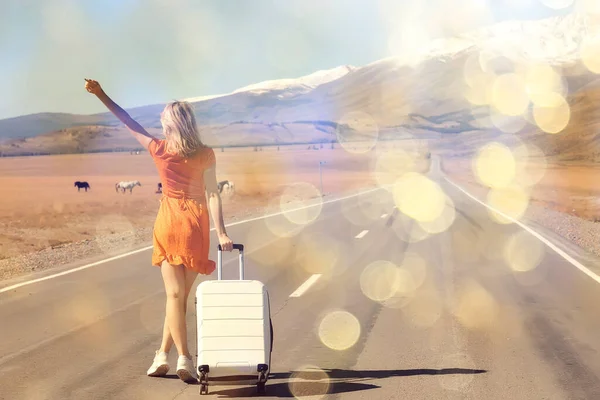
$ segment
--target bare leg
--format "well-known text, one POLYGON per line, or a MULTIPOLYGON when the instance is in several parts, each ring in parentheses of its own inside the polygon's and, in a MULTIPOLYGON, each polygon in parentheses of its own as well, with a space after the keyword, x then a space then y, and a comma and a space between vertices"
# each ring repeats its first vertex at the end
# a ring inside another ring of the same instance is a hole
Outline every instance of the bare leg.
POLYGON ((182 265, 172 265, 165 261, 161 265, 161 271, 165 285, 166 295, 166 320, 175 345, 180 356, 184 355, 191 359, 187 344, 187 333, 185 315, 185 267, 182 265))
MULTIPOLYGON (((185 294, 183 302, 184 316, 184 321, 187 313, 187 304, 190 293, 194 282, 197 276, 196 272, 184 267, 185 294)), ((167 315, 164 320, 162 343, 159 351, 169 353, 174 343, 173 337, 170 330, 167 315)), ((164 262, 163 265, 167 264, 169 263, 164 262)))
POLYGON ((174 343, 169 329, 168 322, 166 316, 165 317, 163 329, 163 333, 161 345, 159 351, 162 352, 169 353, 174 343))

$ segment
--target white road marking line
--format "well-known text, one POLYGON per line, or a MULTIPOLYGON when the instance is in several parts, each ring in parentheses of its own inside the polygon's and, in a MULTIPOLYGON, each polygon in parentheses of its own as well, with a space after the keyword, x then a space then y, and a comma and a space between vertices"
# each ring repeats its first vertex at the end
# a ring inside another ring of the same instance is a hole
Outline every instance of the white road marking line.
POLYGON ((0 293, 8 291, 27 285, 51 279, 72 273, 92 267, 108 262, 122 258, 148 250, 153 248, 153 246, 143 248, 119 255, 105 259, 92 263, 65 271, 29 281, 27 281, 16 284, 0 289, 0 293))
POLYGON ((389 215, 387 214, 383 214, 381 217, 381 219, 383 219, 387 217, 389 215))
MULTIPOLYGON (((145 251, 150 250, 154 247, 152 246, 148 246, 143 248, 132 251, 105 259, 92 263, 40 278, 22 282, 9 286, 0 289, 0 293, 2 293, 28 285, 66 275, 122 258, 145 251)), ((378 187, 376 188, 335 199, 328 200, 321 203, 314 204, 297 208, 292 210, 286 211, 286 213, 310 208, 323 204, 327 204, 336 202, 380 190, 385 189, 385 187, 378 187)), ((268 214, 263 216, 235 222, 225 225, 228 227, 242 224, 284 214, 284 212, 278 212, 276 213, 268 214)), ((210 231, 214 231, 216 229, 211 227, 210 231)))
POLYGON ((359 239, 365 236, 368 232, 368 230, 364 230, 358 234, 358 235, 354 237, 358 239, 359 239))
POLYGON ((446 180, 471 198, 482 205, 517 224, 551 248, 566 260, 598 283, 600 283, 600 276, 596 274, 566 253, 547 239, 524 224, 507 215, 483 202, 452 181, 448 177, 444 177, 446 180))
POLYGON ((308 278, 305 282, 292 293, 289 297, 299 297, 303 295, 321 276, 321 274, 313 274, 312 276, 308 278))

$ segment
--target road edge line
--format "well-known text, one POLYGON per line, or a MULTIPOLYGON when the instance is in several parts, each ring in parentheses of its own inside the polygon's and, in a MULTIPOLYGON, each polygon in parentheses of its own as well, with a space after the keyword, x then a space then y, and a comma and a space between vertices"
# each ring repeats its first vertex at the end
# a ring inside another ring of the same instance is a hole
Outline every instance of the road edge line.
POLYGON ((468 192, 459 185, 455 183, 444 175, 444 179, 468 196, 477 202, 507 219, 515 223, 532 235, 544 243, 567 261, 577 268, 582 272, 595 281, 600 284, 600 276, 595 273, 576 260, 549 240, 526 225, 519 221, 490 206, 468 192))

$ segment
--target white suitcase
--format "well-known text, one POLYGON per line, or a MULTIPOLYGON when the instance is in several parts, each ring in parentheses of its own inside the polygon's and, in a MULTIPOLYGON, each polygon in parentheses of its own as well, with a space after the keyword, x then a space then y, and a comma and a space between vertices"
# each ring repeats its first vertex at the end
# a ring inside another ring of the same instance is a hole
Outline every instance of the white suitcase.
POLYGON ((217 270, 218 280, 204 281, 199 284, 196 290, 197 336, 197 363, 200 382, 200 394, 208 394, 209 382, 224 385, 256 385, 258 393, 264 393, 271 362, 273 328, 271 323, 269 297, 266 288, 262 282, 255 280, 244 280, 244 246, 236 243, 233 248, 239 250, 239 266, 240 280, 222 280, 222 247, 218 244, 217 270))

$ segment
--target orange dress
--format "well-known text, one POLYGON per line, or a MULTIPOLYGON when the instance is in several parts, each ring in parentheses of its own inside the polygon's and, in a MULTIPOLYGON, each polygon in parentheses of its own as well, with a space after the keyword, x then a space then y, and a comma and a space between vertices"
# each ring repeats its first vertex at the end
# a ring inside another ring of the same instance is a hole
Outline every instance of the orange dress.
POLYGON ((211 148, 205 147, 187 159, 167 152, 165 148, 166 141, 155 139, 150 142, 148 149, 157 167, 161 182, 163 186, 163 194, 160 200, 160 205, 153 231, 153 244, 152 265, 160 266, 164 260, 173 265, 183 265, 201 274, 210 275, 215 269, 215 262, 208 259, 210 240, 210 230, 209 217, 205 191, 204 173, 206 169, 215 165, 215 154, 211 148))

